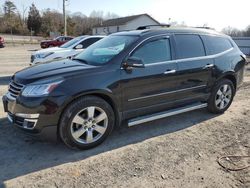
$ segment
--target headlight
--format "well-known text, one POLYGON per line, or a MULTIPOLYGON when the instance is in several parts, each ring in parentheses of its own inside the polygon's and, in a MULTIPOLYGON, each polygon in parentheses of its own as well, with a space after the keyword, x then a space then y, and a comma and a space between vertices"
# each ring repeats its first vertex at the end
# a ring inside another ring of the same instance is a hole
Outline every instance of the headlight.
POLYGON ((59 81, 55 82, 46 84, 32 85, 28 85, 24 88, 22 92, 22 96, 29 97, 34 97, 43 96, 47 95, 55 89, 62 81, 59 81))
POLYGON ((49 52, 51 53, 46 53, 36 54, 36 58, 45 58, 55 53, 53 52, 49 52))

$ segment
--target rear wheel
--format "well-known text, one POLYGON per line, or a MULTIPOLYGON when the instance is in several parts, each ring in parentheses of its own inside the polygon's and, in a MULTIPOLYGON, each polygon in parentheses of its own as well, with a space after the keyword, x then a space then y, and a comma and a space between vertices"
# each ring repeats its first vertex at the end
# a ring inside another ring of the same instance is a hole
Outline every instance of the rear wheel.
POLYGON ((114 113, 112 108, 107 102, 100 98, 92 96, 86 96, 88 97, 83 97, 77 100, 70 105, 65 111, 62 116, 59 129, 60 136, 64 143, 68 146, 72 148, 84 149, 88 149, 96 146, 102 143, 111 132, 114 126, 114 113))
POLYGON ((227 110, 230 106, 233 100, 235 93, 235 89, 234 85, 231 80, 226 79, 222 79, 222 80, 218 82, 214 88, 208 101, 208 110, 213 113, 222 113, 227 110))

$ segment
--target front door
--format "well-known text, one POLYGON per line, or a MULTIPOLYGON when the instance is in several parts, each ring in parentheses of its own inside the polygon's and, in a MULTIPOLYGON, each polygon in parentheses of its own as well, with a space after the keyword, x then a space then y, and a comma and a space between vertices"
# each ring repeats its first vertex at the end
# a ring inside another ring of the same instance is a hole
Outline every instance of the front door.
POLYGON ((134 117, 159 111, 168 106, 168 103, 174 102, 176 95, 171 92, 175 91, 178 86, 176 83, 176 76, 178 71, 176 62, 172 60, 170 36, 163 36, 159 37, 151 38, 145 41, 131 53, 130 57, 137 58, 141 59, 144 62, 145 66, 144 68, 133 68, 130 70, 123 69, 121 73, 121 77, 122 79, 121 84, 123 95, 123 109, 125 117, 126 118, 134 117))

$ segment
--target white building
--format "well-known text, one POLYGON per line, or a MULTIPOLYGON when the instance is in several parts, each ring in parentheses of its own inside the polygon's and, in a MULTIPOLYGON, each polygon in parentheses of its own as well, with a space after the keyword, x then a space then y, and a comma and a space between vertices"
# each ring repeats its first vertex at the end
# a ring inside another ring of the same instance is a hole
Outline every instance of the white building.
POLYGON ((93 35, 100 35, 109 34, 117 32, 124 31, 134 30, 141 26, 150 25, 159 25, 161 24, 149 15, 147 14, 140 14, 142 15, 137 15, 119 18, 107 20, 102 22, 101 24, 94 27, 93 27, 92 31, 93 35))
POLYGON ((250 37, 233 37, 233 39, 240 49, 245 55, 250 56, 250 37))

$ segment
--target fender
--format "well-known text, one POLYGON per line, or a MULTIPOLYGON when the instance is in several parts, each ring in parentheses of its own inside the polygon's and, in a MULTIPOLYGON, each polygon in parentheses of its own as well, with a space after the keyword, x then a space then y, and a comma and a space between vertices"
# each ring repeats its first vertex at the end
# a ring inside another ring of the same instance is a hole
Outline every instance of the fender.
POLYGON ((76 94, 68 98, 65 102, 62 109, 63 109, 62 112, 66 109, 68 105, 69 105, 75 100, 79 98, 84 96, 91 95, 99 97, 103 99, 110 104, 114 111, 116 119, 116 125, 121 125, 122 119, 122 113, 120 110, 120 101, 114 95, 111 90, 107 89, 100 89, 96 90, 89 90, 82 92, 76 94))

